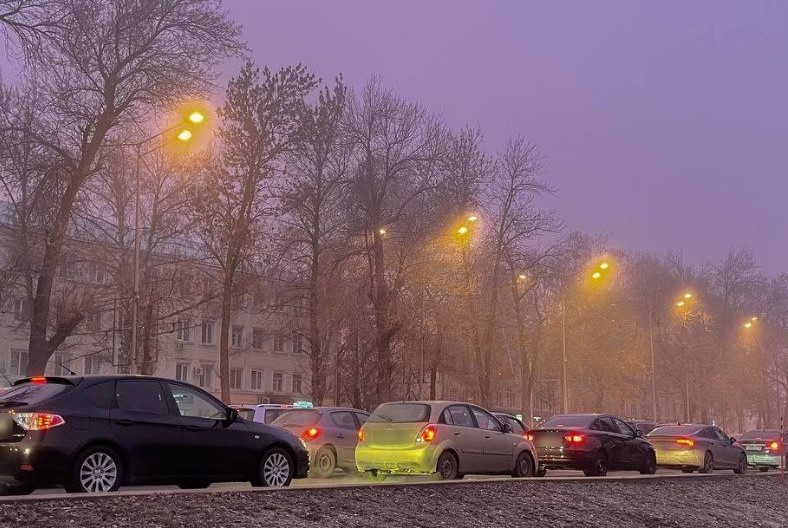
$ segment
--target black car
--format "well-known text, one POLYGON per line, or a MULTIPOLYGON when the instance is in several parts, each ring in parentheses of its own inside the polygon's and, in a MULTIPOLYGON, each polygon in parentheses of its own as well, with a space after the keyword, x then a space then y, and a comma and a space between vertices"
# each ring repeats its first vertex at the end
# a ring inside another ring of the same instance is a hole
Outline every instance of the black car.
POLYGON ((649 433, 657 427, 656 423, 652 421, 646 420, 633 419, 626 422, 637 431, 639 430, 642 434, 644 436, 649 433))
POLYGON ((308 454, 300 440, 287 431, 240 418, 237 411, 228 407, 203 390, 179 381, 142 376, 89 376, 85 377, 37 377, 22 379, 0 396, 0 479, 21 492, 30 491, 34 488, 62 484, 68 492, 109 492, 129 484, 176 484, 183 488, 201 488, 221 481, 248 481, 257 486, 288 486, 293 478, 306 478, 308 470, 308 454))
POLYGON ((596 414, 577 414, 552 417, 527 433, 535 446, 540 466, 537 476, 544 476, 548 469, 573 469, 582 470, 586 476, 603 476, 610 470, 638 470, 644 474, 652 474, 656 472, 656 457, 654 449, 642 436, 640 432, 635 430, 624 421, 616 417, 596 414))

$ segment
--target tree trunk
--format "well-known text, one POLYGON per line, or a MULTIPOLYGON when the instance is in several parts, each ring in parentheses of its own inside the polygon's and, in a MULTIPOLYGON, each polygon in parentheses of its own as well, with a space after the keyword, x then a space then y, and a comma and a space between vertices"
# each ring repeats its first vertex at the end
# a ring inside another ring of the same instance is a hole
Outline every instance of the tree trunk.
MULTIPOLYGON (((320 270, 319 263, 319 240, 316 231, 312 243, 312 254, 309 299, 309 333, 311 377, 311 398, 315 405, 322 405, 325 397, 326 385, 326 375, 324 361, 324 354, 320 329, 320 319, 321 305, 319 295, 319 284, 318 279, 320 270)), ((316 220, 313 224, 313 229, 319 228, 319 224, 316 220)))
POLYGON ((377 354, 376 375, 376 404, 391 400, 393 370, 391 362, 391 350, 390 346, 391 336, 389 305, 389 292, 385 277, 385 269, 383 241, 378 231, 373 230, 374 277, 375 333, 376 341, 375 345, 377 354))
POLYGON ((233 287, 233 273, 227 269, 224 274, 223 283, 222 301, 220 331, 220 359, 219 363, 220 385, 220 396, 222 401, 227 404, 231 404, 230 383, 229 344, 233 287))

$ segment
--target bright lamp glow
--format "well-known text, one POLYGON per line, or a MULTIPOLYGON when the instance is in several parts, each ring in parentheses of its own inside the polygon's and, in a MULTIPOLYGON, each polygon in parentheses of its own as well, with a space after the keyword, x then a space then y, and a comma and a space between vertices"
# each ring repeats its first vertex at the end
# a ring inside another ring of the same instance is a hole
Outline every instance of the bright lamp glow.
POLYGON ((598 271, 597 271, 593 273, 592 276, 593 279, 599 279, 601 277, 601 273, 598 271))
POLYGON ((177 136, 177 138, 181 141, 185 142, 190 140, 193 136, 192 132, 187 129, 183 129, 177 136))
POLYGON ((465 226, 463 226, 458 229, 458 234, 463 235, 467 233, 468 232, 468 228, 465 226))
POLYGON ((478 220, 478 216, 474 215, 472 215, 467 218, 467 220, 470 222, 475 222, 478 220))
POLYGON ((605 270, 609 268, 609 264, 606 262, 602 262, 599 266, 600 269, 605 270))
POLYGON ((188 120, 193 123, 198 124, 203 122, 205 118, 205 117, 202 113, 198 111, 194 111, 189 115, 188 120))

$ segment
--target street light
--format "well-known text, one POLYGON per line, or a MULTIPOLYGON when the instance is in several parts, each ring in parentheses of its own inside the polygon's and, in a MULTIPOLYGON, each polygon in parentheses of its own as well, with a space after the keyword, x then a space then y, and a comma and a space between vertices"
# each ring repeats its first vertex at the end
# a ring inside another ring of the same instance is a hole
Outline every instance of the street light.
POLYGON ((465 235, 469 230, 467 226, 462 226, 456 231, 461 235, 465 235))
POLYGON ((205 114, 197 110, 193 110, 180 122, 153 135, 133 143, 120 143, 113 146, 133 146, 136 152, 135 161, 135 190, 134 227, 134 249, 132 313, 130 344, 130 353, 134 361, 138 361, 137 353, 139 300, 140 262, 140 230, 139 226, 140 216, 140 179, 141 165, 143 156, 154 152, 159 146, 143 151, 143 146, 176 130, 181 129, 175 138, 185 143, 192 139, 193 133, 190 129, 182 127, 188 122, 196 125, 201 124, 205 121, 205 114))

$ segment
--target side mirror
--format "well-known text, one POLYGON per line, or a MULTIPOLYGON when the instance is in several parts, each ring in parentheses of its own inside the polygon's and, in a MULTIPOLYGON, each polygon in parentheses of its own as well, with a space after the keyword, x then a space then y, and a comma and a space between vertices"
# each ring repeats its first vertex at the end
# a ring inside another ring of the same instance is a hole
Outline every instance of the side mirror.
POLYGON ((506 433, 511 433, 514 431, 509 423, 504 423, 503 426, 503 432, 506 433))
POLYGON ((226 412, 225 425, 229 425, 233 423, 238 419, 239 415, 239 414, 238 410, 231 407, 227 407, 226 412))
POLYGON ((738 441, 735 438, 731 437, 728 439, 730 440, 730 444, 732 445, 736 443, 738 441))
POLYGON ((638 429, 636 429, 635 434, 636 437, 642 437, 644 436, 642 430, 638 429))

